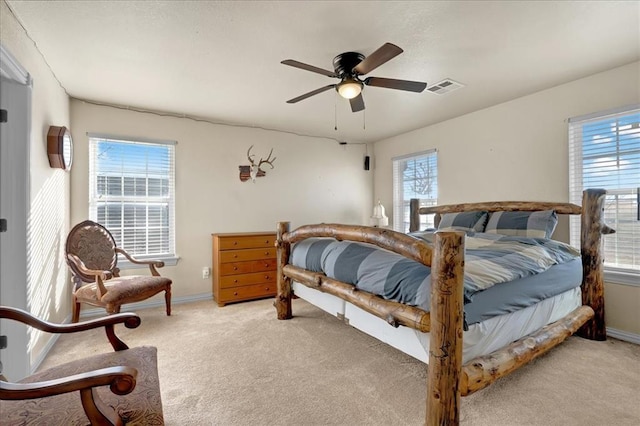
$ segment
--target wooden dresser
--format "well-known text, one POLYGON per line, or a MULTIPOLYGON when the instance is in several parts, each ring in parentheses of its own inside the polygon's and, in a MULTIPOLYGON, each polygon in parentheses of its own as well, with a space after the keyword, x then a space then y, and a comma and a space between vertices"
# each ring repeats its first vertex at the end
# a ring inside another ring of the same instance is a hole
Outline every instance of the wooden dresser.
POLYGON ((219 307, 228 303, 276 296, 276 264, 275 232, 257 232, 255 233, 222 233, 212 234, 213 242, 213 296, 219 307))

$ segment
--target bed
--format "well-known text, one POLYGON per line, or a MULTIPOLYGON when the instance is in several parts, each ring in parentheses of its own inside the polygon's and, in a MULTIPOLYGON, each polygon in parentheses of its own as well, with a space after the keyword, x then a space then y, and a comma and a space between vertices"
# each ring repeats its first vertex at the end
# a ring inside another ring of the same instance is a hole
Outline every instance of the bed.
POLYGON ((353 326, 427 363, 428 370, 426 423, 432 425, 458 424, 460 398, 483 388, 552 348, 574 333, 593 340, 606 340, 601 243, 602 235, 614 232, 602 222, 602 207, 606 191, 598 189, 584 191, 582 206, 567 203, 511 202, 474 203, 420 208, 416 200, 412 200, 410 235, 380 228, 335 224, 306 225, 290 231, 288 222, 279 222, 277 230, 277 293, 275 304, 278 320, 292 319, 291 299, 294 294, 343 319, 353 326), (559 214, 581 215, 581 250, 574 253, 565 245, 550 240, 549 218, 559 214), (528 303, 512 302, 510 307, 492 305, 494 299, 504 299, 506 293, 520 294, 538 276, 544 276, 545 296, 527 294, 528 303), (383 274, 401 276, 399 288, 378 281, 368 287, 361 278, 376 275, 388 263, 393 271, 383 274), (435 214, 437 232, 424 232, 418 228, 420 214, 435 214), (345 257, 368 260, 354 266, 345 266, 345 257), (496 245, 504 259, 481 250, 496 245), (534 250, 537 256, 544 251, 548 260, 527 259, 534 250), (418 271, 425 273, 420 284, 410 280, 418 271), (460 220, 472 217, 472 221, 460 227, 460 220), (374 270, 370 273, 364 272, 367 261, 374 270), (527 266, 510 269, 510 263, 527 266), (508 282, 514 277, 519 278, 518 284, 508 282), (404 289, 416 287, 415 293, 404 289))

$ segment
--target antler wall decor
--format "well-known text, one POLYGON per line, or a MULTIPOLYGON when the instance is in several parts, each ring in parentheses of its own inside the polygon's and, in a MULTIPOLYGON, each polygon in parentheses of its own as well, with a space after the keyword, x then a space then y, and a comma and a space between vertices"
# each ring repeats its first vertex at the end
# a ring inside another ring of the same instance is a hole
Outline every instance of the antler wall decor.
POLYGON ((250 179, 255 183, 256 177, 262 177, 266 175, 265 171, 261 169, 262 164, 267 163, 272 169, 274 168, 273 163, 277 158, 270 159, 274 148, 272 148, 266 160, 260 159, 257 165, 253 159, 254 155, 250 154, 253 145, 248 149, 247 155, 250 165, 240 165, 239 168, 240 174, 239 176, 241 181, 244 182, 250 179))

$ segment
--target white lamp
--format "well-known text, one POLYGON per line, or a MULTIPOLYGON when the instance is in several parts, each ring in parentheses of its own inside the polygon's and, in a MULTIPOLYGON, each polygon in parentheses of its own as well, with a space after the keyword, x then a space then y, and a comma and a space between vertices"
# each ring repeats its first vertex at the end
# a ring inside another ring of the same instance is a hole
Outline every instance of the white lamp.
POLYGON ((346 79, 337 85, 337 90, 340 95, 341 96, 346 99, 352 99, 356 97, 361 93, 362 87, 362 83, 356 80, 350 79, 346 79))
POLYGON ((388 226, 389 222, 388 218, 385 213, 385 208, 381 203, 379 199, 378 202, 374 207, 373 211, 373 215, 371 218, 371 222, 372 226, 377 227, 383 227, 388 226))

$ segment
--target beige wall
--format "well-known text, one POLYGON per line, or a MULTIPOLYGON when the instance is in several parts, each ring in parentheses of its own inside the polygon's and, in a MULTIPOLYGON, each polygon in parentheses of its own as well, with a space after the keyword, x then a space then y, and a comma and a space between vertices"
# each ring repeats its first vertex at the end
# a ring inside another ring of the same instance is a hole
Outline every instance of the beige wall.
POLYGON ((364 145, 339 146, 335 141, 250 128, 219 125, 182 118, 167 117, 90 104, 79 100, 71 100, 71 110, 75 145, 74 166, 72 171, 71 221, 76 223, 88 217, 88 132, 178 141, 176 156, 176 245, 180 260, 176 266, 163 268, 163 274, 174 279, 173 294, 176 298, 211 293, 211 281, 202 279, 202 266, 211 267, 211 233, 275 230, 277 221, 289 220, 293 227, 316 222, 367 223, 373 206, 371 196, 372 172, 363 170, 364 145), (266 168, 267 175, 254 182, 240 182, 238 166, 248 164, 246 153, 251 144, 256 158, 265 158, 273 147, 274 169, 266 168))
MULTIPOLYGON (((70 288, 64 256, 64 241, 69 228, 69 174, 59 169, 50 169, 46 151, 46 136, 49 126, 53 125, 69 127, 69 98, 60 86, 32 42, 27 36, 8 8, 4 0, 0 4, 0 40, 5 47, 30 74, 33 80, 29 178, 30 182, 30 202, 27 282, 25 288, 27 292, 28 310, 41 318, 56 322, 61 322, 66 319, 70 311, 70 288)), ((44 348, 51 336, 40 333, 30 335, 29 352, 32 365, 40 359, 44 348)))
POLYGON ((605 283, 605 319, 608 327, 640 335, 640 287, 635 286, 605 283))
MULTIPOLYGON (((438 165, 439 203, 444 204, 463 202, 513 200, 568 201, 568 169, 567 118, 633 104, 640 102, 640 61, 559 86, 375 143, 374 197, 379 199, 392 211, 392 158, 398 156, 434 148, 438 149, 438 165)), ((608 326, 640 334, 638 315, 640 311, 640 287, 617 286, 608 285, 606 307, 608 326)), ((560 229, 559 238, 567 240, 566 221, 564 229, 560 229)))

